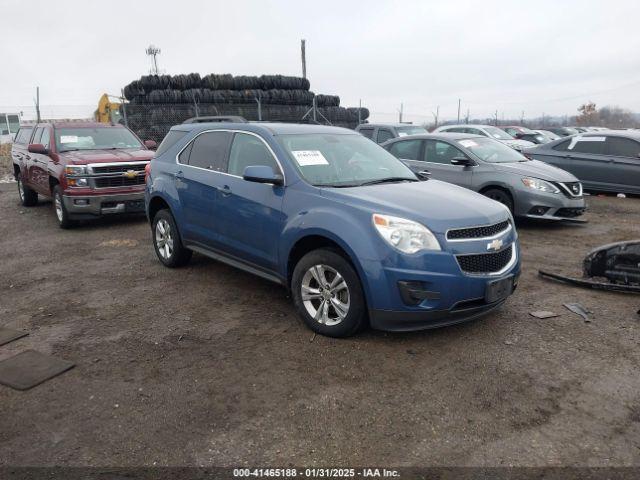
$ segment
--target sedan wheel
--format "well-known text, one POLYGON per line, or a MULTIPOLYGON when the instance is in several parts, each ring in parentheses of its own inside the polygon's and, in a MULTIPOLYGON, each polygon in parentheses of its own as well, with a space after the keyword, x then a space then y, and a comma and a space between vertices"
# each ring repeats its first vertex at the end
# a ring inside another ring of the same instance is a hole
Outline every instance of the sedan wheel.
POLYGON ((306 271, 301 284, 301 298, 308 313, 316 322, 329 326, 333 326, 342 322, 349 313, 350 301, 349 289, 342 275, 332 267, 325 265, 314 265, 306 271))

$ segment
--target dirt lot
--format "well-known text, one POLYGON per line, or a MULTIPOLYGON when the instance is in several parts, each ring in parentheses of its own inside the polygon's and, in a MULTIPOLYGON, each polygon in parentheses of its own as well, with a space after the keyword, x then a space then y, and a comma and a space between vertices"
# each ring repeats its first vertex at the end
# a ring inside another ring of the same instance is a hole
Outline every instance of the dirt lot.
POLYGON ((197 255, 189 267, 175 271, 163 268, 153 254, 148 226, 142 218, 99 221, 68 232, 57 229, 50 203, 27 209, 19 207, 15 185, 0 185, 0 256, 0 325, 27 330, 30 336, 0 348, 0 360, 30 348, 76 361, 76 369, 23 393, 0 386, 0 465, 59 465, 132 466, 145 465, 282 466, 573 465, 640 465, 640 329, 638 296, 590 291, 547 282, 535 276, 539 267, 577 274, 582 257, 590 248, 608 242, 640 237, 640 199, 590 198, 589 226, 523 224, 519 228, 523 246, 524 270, 519 289, 500 312, 475 323, 433 331, 398 335, 369 331, 347 341, 314 337, 298 320, 282 288, 197 255), (564 309, 563 302, 580 302, 594 311, 591 325, 564 309), (563 313, 558 319, 537 320, 527 313, 538 308, 563 313))

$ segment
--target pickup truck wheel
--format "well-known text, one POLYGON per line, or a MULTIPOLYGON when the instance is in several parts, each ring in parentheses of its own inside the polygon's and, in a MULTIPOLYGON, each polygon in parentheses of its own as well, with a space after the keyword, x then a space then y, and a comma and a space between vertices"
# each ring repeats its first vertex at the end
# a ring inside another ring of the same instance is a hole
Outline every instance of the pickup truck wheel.
POLYGON ((69 219, 69 215, 64 205, 61 186, 57 185, 53 188, 53 199, 54 209, 60 228, 67 229, 73 227, 76 223, 69 219))
POLYGON ((490 189, 482 193, 483 195, 504 205, 509 209, 512 214, 514 210, 514 205, 511 196, 506 192, 500 189, 490 189))
POLYGON ((305 255, 296 265, 292 277, 291 290, 296 310, 310 329, 319 334, 334 337, 345 337, 355 334, 365 323, 365 317, 366 305, 359 278, 355 270, 347 260, 333 250, 319 249, 305 255))
POLYGON ((18 191, 20 199, 22 205, 27 207, 36 205, 38 200, 38 195, 35 191, 24 185, 21 173, 17 178, 18 187, 18 191))
POLYGON ((153 240, 154 248, 159 260, 167 267, 173 268, 185 265, 190 261, 193 252, 183 246, 177 226, 171 213, 168 209, 164 209, 157 212, 153 220, 152 227, 153 240))

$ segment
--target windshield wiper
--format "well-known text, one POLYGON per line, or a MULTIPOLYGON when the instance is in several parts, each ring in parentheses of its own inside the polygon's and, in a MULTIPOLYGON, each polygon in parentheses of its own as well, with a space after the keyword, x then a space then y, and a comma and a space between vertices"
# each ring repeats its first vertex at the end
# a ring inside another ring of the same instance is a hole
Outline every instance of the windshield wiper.
POLYGON ((359 186, 363 186, 387 183, 399 182, 404 181, 417 182, 420 180, 404 177, 388 177, 386 178, 378 179, 360 183, 359 186))
POLYGON ((352 183, 348 184, 313 184, 313 186, 323 188, 327 187, 330 188, 347 188, 360 186, 360 184, 355 183, 352 183))

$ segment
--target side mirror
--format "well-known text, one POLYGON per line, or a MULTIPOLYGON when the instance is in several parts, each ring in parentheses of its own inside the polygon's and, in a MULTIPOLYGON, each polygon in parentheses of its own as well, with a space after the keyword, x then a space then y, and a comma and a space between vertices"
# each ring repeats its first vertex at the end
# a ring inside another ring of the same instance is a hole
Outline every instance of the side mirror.
POLYGON ((44 145, 40 144, 29 144, 28 146, 28 150, 30 153, 41 154, 47 155, 49 153, 47 148, 44 145))
POLYGON ((431 172, 427 170, 420 170, 422 171, 415 172, 419 179, 422 180, 428 180, 431 175, 431 172))
POLYGON ((153 140, 145 140, 144 143, 145 147, 150 150, 155 150, 157 147, 157 143, 153 140))
POLYGON ((466 167, 475 165, 475 164, 472 160, 467 157, 462 156, 458 156, 451 159, 450 162, 453 165, 466 167))
POLYGON ((247 166, 243 173, 243 179, 247 181, 259 183, 271 184, 280 186, 283 185, 283 179, 282 175, 274 173, 273 169, 268 166, 247 166))

